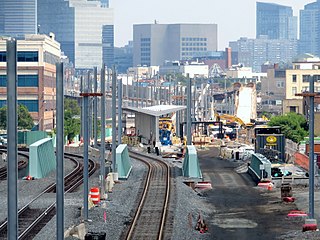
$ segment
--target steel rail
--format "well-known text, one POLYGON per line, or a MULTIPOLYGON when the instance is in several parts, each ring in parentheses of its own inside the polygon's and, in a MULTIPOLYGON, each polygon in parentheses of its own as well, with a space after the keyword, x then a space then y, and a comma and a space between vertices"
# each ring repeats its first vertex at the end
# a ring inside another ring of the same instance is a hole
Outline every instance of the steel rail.
MULTIPOLYGON (((27 228, 20 233, 18 239, 27 239, 28 234, 46 217, 54 210, 55 210, 55 206, 56 202, 53 202, 49 207, 45 208, 41 214, 31 223, 29 224, 27 228)), ((81 163, 77 160, 73 159, 72 160, 77 163, 75 169, 67 175, 64 177, 68 179, 68 183, 72 177, 77 177, 78 175, 78 182, 76 182, 72 181, 70 185, 66 186, 65 184, 65 193, 73 191, 76 188, 83 182, 83 179, 79 177, 79 173, 83 170, 83 167, 81 167, 81 163)), ((18 211, 18 215, 20 216, 29 209, 29 206, 34 202, 39 199, 42 195, 46 193, 51 192, 55 189, 56 185, 55 183, 49 186, 39 194, 23 207, 18 211)), ((97 164, 92 160, 90 160, 89 171, 89 177, 93 174, 97 167, 97 164)), ((7 220, 0 225, 0 233, 2 232, 6 232, 7 222, 7 220)), ((70 159, 71 161, 70 157, 77 158, 82 158, 84 157, 78 155, 65 153, 65 157, 70 159)))
MULTIPOLYGON (((149 160, 156 161, 164 171, 166 175, 165 184, 166 188, 165 186, 164 202, 162 207, 161 216, 157 238, 159 240, 163 238, 169 202, 170 194, 170 169, 169 165, 165 162, 151 156, 150 155, 146 156, 142 154, 134 152, 130 152, 130 156, 145 163, 149 167, 148 174, 144 188, 144 190, 134 217, 129 229, 126 239, 132 239, 135 231, 139 229, 135 229, 139 220, 142 210, 146 203, 146 197, 149 192, 150 188, 151 177, 156 168, 160 167, 149 162, 149 160)), ((157 178, 157 175, 152 177, 157 178)))

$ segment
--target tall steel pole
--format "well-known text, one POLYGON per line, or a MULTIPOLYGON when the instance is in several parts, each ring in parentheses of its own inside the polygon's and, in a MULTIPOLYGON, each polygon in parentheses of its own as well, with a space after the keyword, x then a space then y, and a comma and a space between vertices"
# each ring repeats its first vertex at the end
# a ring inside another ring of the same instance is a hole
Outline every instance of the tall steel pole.
POLYGON ((116 172, 116 134, 117 136, 116 129, 116 97, 117 93, 116 84, 116 72, 115 67, 113 67, 112 72, 112 171, 115 172, 116 172))
POLYGON ((122 142, 121 138, 122 136, 122 79, 120 79, 118 83, 118 144, 121 144, 122 142))
MULTIPOLYGON (((98 144, 97 145, 98 133, 98 127, 97 129, 98 121, 98 117, 97 119, 98 111, 98 100, 97 96, 94 96, 94 108, 93 112, 94 116, 93 115, 94 121, 94 139, 94 147, 97 148, 98 144)), ((94 93, 97 93, 97 67, 94 67, 94 93)))
POLYGON ((6 43, 7 50, 6 54, 7 60, 7 135, 8 139, 7 154, 8 163, 7 172, 7 187, 8 191, 7 196, 7 202, 8 206, 7 211, 8 212, 7 217, 8 221, 7 230, 7 236, 9 240, 14 240, 18 239, 18 193, 17 191, 18 187, 17 183, 18 179, 17 144, 17 80, 17 43, 15 39, 9 39, 6 43))
POLYGON ((191 130, 191 124, 192 120, 191 115, 191 102, 192 98, 191 87, 191 83, 192 79, 188 77, 190 76, 188 74, 187 79, 187 145, 191 145, 192 141, 191 130))
POLYGON ((309 79, 310 105, 309 132, 309 214, 310 218, 314 219, 314 168, 314 119, 314 95, 313 97, 314 91, 314 77, 310 75, 309 79))
MULTIPOLYGON (((89 126, 88 109, 88 105, 89 99, 88 95, 83 95, 84 118, 83 120, 84 122, 84 168, 83 172, 84 184, 84 196, 83 194, 84 200, 84 207, 83 212, 85 221, 88 220, 88 193, 89 195, 88 186, 88 176, 89 178, 88 169, 88 157, 89 137, 89 131, 88 124, 89 126)), ((86 92, 88 91, 88 87, 85 91, 86 92)))
MULTIPOLYGON (((81 111, 80 115, 81 119, 81 137, 83 141, 84 130, 83 129, 84 111, 83 100, 82 102, 81 100, 81 111)), ((84 88, 83 77, 81 74, 80 79, 80 92, 82 93, 84 88)))
POLYGON ((101 186, 102 184, 101 190, 102 197, 105 191, 105 131, 106 119, 105 108, 106 104, 105 102, 106 98, 105 93, 105 66, 103 63, 101 71, 101 91, 102 95, 101 100, 101 148, 100 163, 101 167, 100 171, 101 179, 101 186))
POLYGON ((56 196, 57 206, 57 220, 56 229, 57 239, 64 239, 64 92, 63 69, 63 63, 56 63, 56 106, 57 112, 56 117, 57 135, 56 140, 57 138, 56 151, 56 174, 57 192, 56 196))

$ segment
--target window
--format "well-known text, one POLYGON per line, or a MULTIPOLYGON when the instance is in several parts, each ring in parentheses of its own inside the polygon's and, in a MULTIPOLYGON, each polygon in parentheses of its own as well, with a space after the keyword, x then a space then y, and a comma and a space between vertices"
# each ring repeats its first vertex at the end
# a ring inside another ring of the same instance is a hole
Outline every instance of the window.
POLYGON ((38 75, 18 75, 18 87, 38 87, 38 75))
MULTIPOLYGON (((18 87, 38 87, 38 75, 18 75, 18 87)), ((6 75, 0 75, 0 87, 6 87, 7 85, 7 80, 6 75)))
POLYGON ((302 92, 309 92, 309 87, 302 87, 302 92))
POLYGON ((295 95, 297 92, 297 87, 292 87, 292 95, 295 95))
POLYGON ((0 75, 0 87, 6 87, 7 86, 6 75, 0 75))
POLYGON ((36 51, 21 51, 17 53, 18 62, 38 62, 38 52, 36 51))
POLYGON ((319 82, 320 80, 320 75, 314 75, 314 82, 319 82))
POLYGON ((295 83, 297 82, 297 75, 292 75, 292 82, 295 83))
POLYGON ((309 75, 303 75, 303 82, 309 82, 309 75))
POLYGON ((291 106, 289 108, 291 113, 292 112, 296 112, 296 108, 298 107, 294 106, 291 106))
POLYGON ((29 112, 38 112, 38 100, 18 100, 18 105, 25 105, 28 109, 29 112))
POLYGON ((0 62, 6 62, 6 52, 2 51, 0 53, 0 62))
POLYGON ((284 81, 277 81, 277 88, 284 88, 284 81))

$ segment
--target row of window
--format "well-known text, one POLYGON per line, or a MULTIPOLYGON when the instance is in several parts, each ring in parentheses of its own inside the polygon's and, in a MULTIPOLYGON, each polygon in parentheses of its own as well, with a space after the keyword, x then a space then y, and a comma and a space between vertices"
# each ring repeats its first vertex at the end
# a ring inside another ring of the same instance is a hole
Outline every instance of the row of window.
POLYGON ((182 51, 207 51, 207 48, 204 48, 200 47, 202 48, 196 47, 192 47, 194 48, 182 48, 182 51))
MULTIPOLYGON (((309 87, 302 87, 301 92, 309 92, 309 87)), ((292 95, 295 95, 297 92, 297 87, 292 87, 292 95)), ((315 92, 320 92, 320 87, 315 87, 315 92)))
POLYGON ((142 47, 150 47, 151 44, 147 42, 148 43, 143 43, 143 42, 139 45, 142 47))
MULTIPOLYGON (((38 57, 38 52, 36 51, 18 51, 17 54, 17 61, 20 62, 38 62, 39 58, 38 57)), ((0 62, 6 62, 6 51, 0 51, 0 62)))
MULTIPOLYGON (((309 80, 311 76, 309 75, 302 75, 302 78, 303 82, 309 82, 309 80)), ((320 75, 313 75, 314 82, 315 81, 320 81, 320 75)), ((297 75, 292 75, 292 82, 295 83, 297 82, 297 75)))
POLYGON ((196 38, 188 37, 184 37, 183 36, 182 41, 207 41, 207 38, 196 38))
POLYGON ((188 42, 184 43, 183 41, 182 46, 207 46, 207 43, 201 43, 203 42, 198 43, 200 42, 194 43, 190 43, 188 42))
POLYGON ((141 38, 141 42, 150 42, 151 41, 150 38, 141 38))
MULTIPOLYGON (((39 80, 38 75, 18 75, 18 84, 17 82, 18 87, 38 87, 38 84, 39 80)), ((7 79, 6 75, 0 75, 0 87, 6 87, 7 85, 7 79)))
POLYGON ((141 52, 150 52, 150 48, 141 48, 141 52))
MULTIPOLYGON (((200 54, 202 53, 198 51, 196 52, 182 52, 182 56, 189 56, 202 55, 200 54)), ((204 52, 201 54, 205 54, 205 52, 204 52)))
MULTIPOLYGON (((38 109, 39 103, 38 105, 38 100, 18 100, 18 105, 25 105, 28 109, 29 112, 38 112, 39 107, 38 109)), ((6 100, 0 100, 0 108, 6 105, 7 105, 6 100)))

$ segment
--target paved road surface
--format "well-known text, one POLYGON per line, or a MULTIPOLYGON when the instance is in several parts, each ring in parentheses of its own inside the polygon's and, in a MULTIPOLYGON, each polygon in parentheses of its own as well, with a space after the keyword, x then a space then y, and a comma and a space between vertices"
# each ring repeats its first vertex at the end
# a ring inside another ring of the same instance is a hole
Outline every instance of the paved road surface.
POLYGON ((301 230, 304 220, 293 220, 286 217, 290 210, 296 209, 295 204, 287 204, 280 202, 280 196, 271 191, 258 189, 251 179, 249 175, 245 173, 240 174, 236 172, 234 168, 240 164, 227 160, 223 160, 213 156, 217 155, 216 149, 208 151, 199 151, 198 155, 201 168, 205 180, 211 180, 213 188, 205 194, 209 207, 213 209, 213 213, 207 221, 209 228, 210 239, 245 240, 275 239, 293 230, 301 230))

